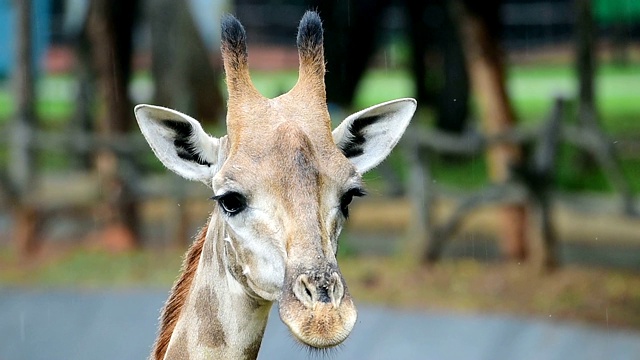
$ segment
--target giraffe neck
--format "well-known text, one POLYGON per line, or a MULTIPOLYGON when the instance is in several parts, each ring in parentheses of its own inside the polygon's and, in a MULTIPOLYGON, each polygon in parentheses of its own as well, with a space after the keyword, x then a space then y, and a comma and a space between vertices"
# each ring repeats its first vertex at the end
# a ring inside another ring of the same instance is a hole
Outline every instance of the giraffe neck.
MULTIPOLYGON (((201 245, 201 253, 197 260, 197 267, 192 274, 191 285, 182 305, 164 355, 164 359, 256 359, 272 303, 257 300, 249 296, 228 270, 224 248, 224 225, 215 210, 211 221, 201 245)), ((195 261, 189 253, 184 261, 195 261)), ((183 274, 187 272, 189 263, 184 265, 183 274)), ((181 277, 173 291, 183 279, 181 277)))

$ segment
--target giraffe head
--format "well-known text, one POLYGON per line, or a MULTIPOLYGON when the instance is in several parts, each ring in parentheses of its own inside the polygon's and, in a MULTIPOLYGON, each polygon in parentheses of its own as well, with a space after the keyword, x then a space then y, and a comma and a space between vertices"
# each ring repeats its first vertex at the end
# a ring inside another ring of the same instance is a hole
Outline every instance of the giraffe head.
POLYGON ((201 181, 211 188, 218 208, 213 211, 223 219, 224 229, 219 252, 228 278, 236 282, 247 296, 261 302, 278 301, 281 318, 298 341, 315 348, 325 348, 339 344, 348 336, 356 320, 356 310, 337 263, 338 236, 348 215, 348 207, 353 197, 364 195, 361 174, 373 168, 385 158, 400 139, 416 108, 415 99, 402 99, 377 105, 350 116, 332 131, 326 100, 324 80, 325 69, 321 20, 315 12, 307 12, 301 20, 297 40, 300 61, 299 80, 291 91, 274 99, 266 99, 253 86, 248 71, 245 30, 233 16, 224 17, 222 24, 222 52, 229 94, 226 137, 218 138, 206 134, 195 119, 173 110, 149 105, 137 105, 135 112, 142 132, 157 156, 169 169, 188 179, 201 181))

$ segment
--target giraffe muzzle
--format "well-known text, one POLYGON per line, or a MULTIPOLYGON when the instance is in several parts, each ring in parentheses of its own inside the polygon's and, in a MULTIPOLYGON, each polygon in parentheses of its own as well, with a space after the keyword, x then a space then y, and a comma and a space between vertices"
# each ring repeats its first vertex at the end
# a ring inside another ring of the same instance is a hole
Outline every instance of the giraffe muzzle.
POLYGON ((345 340, 353 328, 357 317, 357 312, 340 272, 332 266, 323 271, 308 270, 300 272, 296 275, 289 277, 289 286, 285 285, 285 292, 279 302, 279 307, 281 319, 289 328, 294 337, 302 343, 314 348, 326 348, 336 346, 345 340))

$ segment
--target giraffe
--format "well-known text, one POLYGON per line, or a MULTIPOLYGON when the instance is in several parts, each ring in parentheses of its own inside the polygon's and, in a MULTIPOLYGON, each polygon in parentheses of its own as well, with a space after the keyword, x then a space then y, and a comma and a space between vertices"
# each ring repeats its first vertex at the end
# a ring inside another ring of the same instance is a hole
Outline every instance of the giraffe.
POLYGON ((338 345, 346 339, 356 322, 357 312, 336 260, 339 234, 348 215, 348 207, 353 198, 366 194, 361 175, 377 165, 389 154, 404 132, 416 108, 415 99, 400 99, 376 105, 349 116, 332 131, 326 100, 324 80, 325 70, 322 23, 317 13, 307 10, 298 27, 299 79, 288 93, 272 99, 264 98, 252 84, 248 70, 245 30, 235 17, 226 14, 222 20, 222 56, 228 90, 227 135, 217 138, 207 134, 197 120, 175 110, 149 105, 136 105, 135 114, 141 131, 154 153, 167 168, 187 179, 205 183, 212 191, 215 204, 209 219, 187 252, 181 272, 162 311, 159 331, 150 359, 256 359, 273 302, 277 302, 280 316, 296 340, 312 349, 323 349, 338 345))

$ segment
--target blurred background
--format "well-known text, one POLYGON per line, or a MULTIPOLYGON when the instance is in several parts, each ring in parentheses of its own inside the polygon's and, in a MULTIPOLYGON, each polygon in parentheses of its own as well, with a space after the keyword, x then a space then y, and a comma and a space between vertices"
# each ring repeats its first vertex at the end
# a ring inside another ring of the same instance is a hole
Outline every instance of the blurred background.
MULTIPOLYGON (((225 132, 226 91, 219 48, 221 14, 234 13, 247 29, 250 68, 255 86, 268 98, 287 92, 297 80, 296 30, 304 10, 317 9, 324 22, 327 98, 334 125, 353 112, 384 101, 402 97, 416 97, 419 109, 401 143, 384 164, 365 176, 370 195, 355 202, 340 244, 339 263, 356 301, 386 308, 470 314, 494 314, 628 331, 640 340, 640 179, 640 2, 631 0, 507 0, 503 1, 319 0, 0 0, 0 303, 9 304, 21 293, 36 290, 43 299, 62 290, 109 294, 132 289, 168 291, 179 271, 182 254, 211 211, 210 190, 198 183, 190 183, 164 169, 144 140, 133 118, 133 105, 147 103, 170 107, 198 118, 209 133, 219 136, 225 132)), ((17 352, 1 351, 8 343, 0 338, 0 360, 17 352)), ((2 331, 9 333, 20 317, 6 322, 2 331)), ((628 353, 621 358, 638 358, 628 353)))

